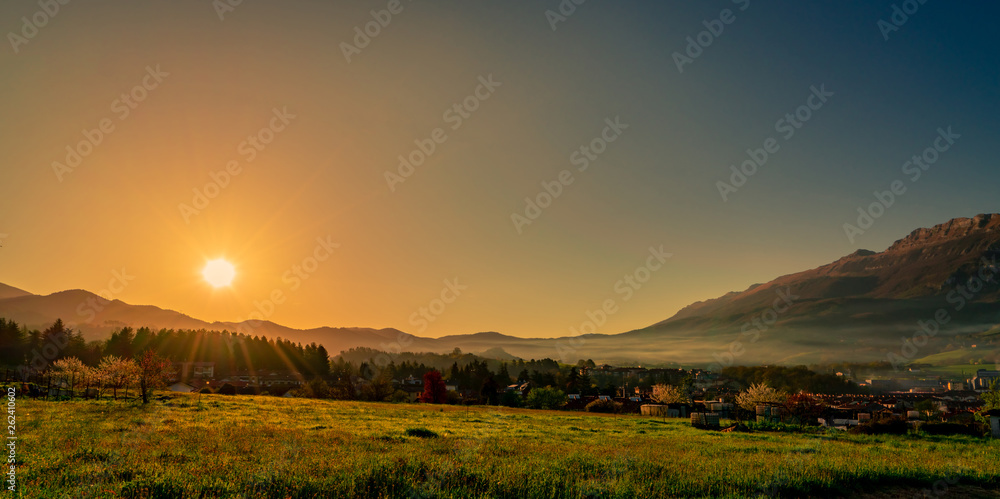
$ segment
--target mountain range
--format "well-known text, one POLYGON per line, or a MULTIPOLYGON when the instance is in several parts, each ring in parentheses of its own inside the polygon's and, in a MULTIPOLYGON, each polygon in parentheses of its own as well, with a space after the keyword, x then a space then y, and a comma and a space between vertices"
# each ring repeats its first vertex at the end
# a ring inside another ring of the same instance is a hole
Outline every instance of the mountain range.
POLYGON ((492 358, 554 358, 567 362, 590 358, 600 362, 652 365, 682 365, 779 364, 886 360, 891 354, 909 361, 936 355, 954 347, 955 336, 994 331, 1000 319, 1000 214, 988 214, 956 219, 934 227, 917 229, 882 252, 860 250, 821 267, 783 276, 770 282, 685 307, 670 318, 642 329, 616 334, 596 334, 555 338, 523 338, 490 332, 430 338, 412 336, 396 329, 346 328, 327 327, 299 330, 271 322, 205 322, 178 312, 148 305, 131 305, 118 300, 108 301, 85 290, 69 290, 42 296, 0 283, 0 316, 34 328, 45 328, 57 318, 82 331, 87 339, 102 339, 121 326, 238 331, 306 343, 321 343, 332 353, 355 347, 367 347, 390 351, 450 351, 457 347, 468 352, 480 352, 492 358))

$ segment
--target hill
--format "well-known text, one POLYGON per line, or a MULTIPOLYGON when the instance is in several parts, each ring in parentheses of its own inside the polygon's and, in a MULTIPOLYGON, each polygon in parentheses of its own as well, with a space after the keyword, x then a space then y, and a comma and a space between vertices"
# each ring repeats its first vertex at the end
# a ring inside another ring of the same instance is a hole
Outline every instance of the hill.
MULTIPOLYGON (((113 329, 126 325, 137 327, 230 330, 306 343, 321 343, 332 353, 359 347, 393 351, 446 353, 457 347, 468 352, 485 352, 491 358, 555 358, 572 364, 581 358, 620 364, 703 366, 713 364, 795 364, 824 362, 885 360, 888 354, 900 354, 921 323, 936 333, 908 359, 927 358, 943 351, 951 335, 979 333, 993 329, 1000 321, 1000 214, 987 214, 969 218, 958 218, 931 228, 918 229, 881 252, 861 250, 817 268, 783 276, 772 281, 687 306, 668 319, 642 329, 618 334, 591 334, 578 337, 524 338, 492 332, 424 338, 393 329, 323 327, 301 330, 266 321, 255 323, 205 322, 172 310, 127 304, 118 300, 108 302, 88 291, 74 290, 39 296, 8 286, 0 286, 0 315, 40 329, 60 317, 92 339, 107 337, 113 329)), ((995 357, 998 352, 976 352, 980 357, 995 357)))

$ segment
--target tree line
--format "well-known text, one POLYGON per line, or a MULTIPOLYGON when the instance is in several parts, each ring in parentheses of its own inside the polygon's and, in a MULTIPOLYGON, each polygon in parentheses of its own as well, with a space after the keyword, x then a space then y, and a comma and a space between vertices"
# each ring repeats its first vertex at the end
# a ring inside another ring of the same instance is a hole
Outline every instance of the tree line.
POLYGON ((0 318, 0 366, 29 368, 35 371, 43 371, 53 362, 63 358, 76 357, 85 365, 95 367, 107 356, 114 356, 124 359, 137 359, 143 352, 150 350, 171 362, 214 362, 217 375, 225 376, 243 372, 267 370, 298 372, 308 376, 328 376, 330 372, 329 354, 323 346, 315 343, 304 345, 286 340, 221 331, 161 329, 157 332, 147 328, 123 327, 112 332, 109 339, 101 341, 86 341, 80 332, 67 328, 60 318, 43 331, 31 330, 10 320, 0 318))

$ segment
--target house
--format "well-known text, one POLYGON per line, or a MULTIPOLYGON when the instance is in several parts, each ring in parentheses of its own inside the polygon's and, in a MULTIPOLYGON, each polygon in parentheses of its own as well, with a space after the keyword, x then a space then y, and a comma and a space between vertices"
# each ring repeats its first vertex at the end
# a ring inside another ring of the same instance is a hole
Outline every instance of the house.
POLYGON ((530 382, 526 382, 522 384, 512 384, 507 386, 506 389, 507 392, 519 392, 522 397, 527 395, 530 390, 530 382))
POLYGON ((423 388, 419 386, 409 385, 402 385, 399 389, 404 392, 407 396, 407 401, 412 403, 417 401, 421 396, 423 392, 423 388))
POLYGON ((181 380, 198 379, 208 379, 214 377, 215 362, 178 362, 173 364, 174 375, 173 379, 181 380))
POLYGON ((976 371, 976 376, 970 380, 971 389, 978 391, 990 390, 990 385, 1000 377, 1000 371, 992 370, 980 369, 976 371))
POLYGON ((195 387, 187 383, 183 382, 176 382, 168 387, 169 390, 173 392, 190 393, 196 391, 195 387))

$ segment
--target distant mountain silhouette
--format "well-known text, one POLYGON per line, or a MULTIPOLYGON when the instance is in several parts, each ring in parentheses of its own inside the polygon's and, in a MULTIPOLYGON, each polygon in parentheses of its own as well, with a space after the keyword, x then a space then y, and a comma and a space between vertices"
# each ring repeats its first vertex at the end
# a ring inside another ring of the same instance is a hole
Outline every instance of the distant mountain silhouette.
POLYGON ((32 294, 22 290, 14 287, 0 283, 0 300, 9 298, 13 298, 23 296, 29 296, 32 294))
POLYGON ((594 334, 573 338, 522 338, 491 332, 447 336, 435 339, 412 336, 396 329, 336 328, 294 329, 267 321, 253 323, 205 322, 171 310, 145 305, 132 305, 116 300, 107 302, 92 293, 78 289, 40 296, 0 283, 0 315, 35 328, 45 328, 59 317, 91 339, 107 337, 113 329, 126 325, 136 327, 226 330, 324 345, 332 354, 357 346, 391 351, 448 352, 457 347, 467 352, 482 352, 491 358, 554 358, 567 362, 590 358, 600 362, 697 365, 731 362, 738 364, 884 360, 887 353, 898 352, 903 340, 918 330, 918 321, 930 321, 943 309, 951 320, 921 349, 919 357, 932 355, 944 349, 951 334, 985 332, 1000 322, 1000 214, 955 219, 929 229, 918 229, 880 253, 861 250, 829 264, 688 306, 668 319, 643 329, 617 334, 594 334))

